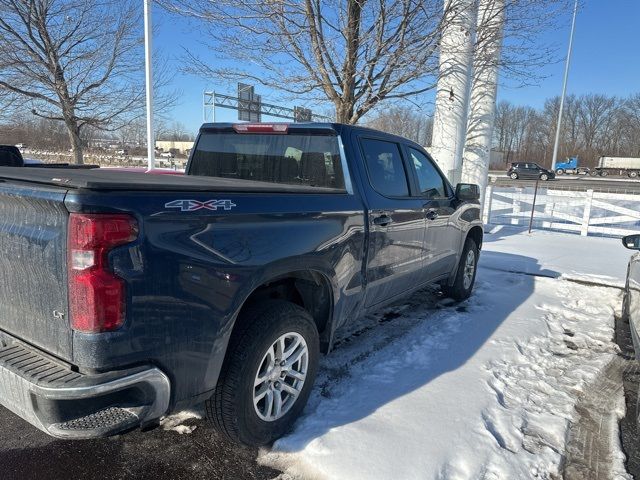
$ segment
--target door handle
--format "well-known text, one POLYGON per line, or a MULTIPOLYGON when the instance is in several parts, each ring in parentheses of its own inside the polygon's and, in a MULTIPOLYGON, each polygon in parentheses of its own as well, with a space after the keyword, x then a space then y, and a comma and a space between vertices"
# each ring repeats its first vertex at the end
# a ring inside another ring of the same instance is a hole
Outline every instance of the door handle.
POLYGON ((387 214, 383 214, 376 217, 374 217, 373 222, 375 225, 382 226, 386 226, 392 223, 393 223, 393 219, 389 216, 387 214))
POLYGON ((437 210, 435 209, 429 209, 426 213, 426 218, 429 220, 434 220, 438 218, 439 214, 437 210))

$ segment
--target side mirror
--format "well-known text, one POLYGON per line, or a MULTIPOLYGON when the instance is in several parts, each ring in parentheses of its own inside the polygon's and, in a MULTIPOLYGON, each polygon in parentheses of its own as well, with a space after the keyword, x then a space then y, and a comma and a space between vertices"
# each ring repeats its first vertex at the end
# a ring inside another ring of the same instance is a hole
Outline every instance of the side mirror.
POLYGON ((633 235, 629 235, 622 238, 622 244, 627 248, 633 250, 640 250, 640 236, 639 234, 635 234, 633 235))
POLYGON ((464 201, 478 201, 480 198, 480 190, 478 185, 474 184, 459 183, 456 187, 455 195, 459 200, 464 201))

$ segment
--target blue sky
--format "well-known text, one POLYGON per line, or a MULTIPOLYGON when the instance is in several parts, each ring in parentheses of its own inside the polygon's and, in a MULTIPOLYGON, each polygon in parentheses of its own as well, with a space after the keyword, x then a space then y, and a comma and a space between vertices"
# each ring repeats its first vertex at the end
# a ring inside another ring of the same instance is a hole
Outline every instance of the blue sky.
MULTIPOLYGON (((602 93, 623 96, 640 91, 640 0, 582 0, 582 7, 578 14, 573 55, 568 88, 568 93, 602 93)), ((154 24, 155 28, 154 49, 168 59, 176 73, 172 87, 181 92, 180 102, 169 115, 170 119, 182 122, 194 134, 202 121, 202 92, 206 89, 233 94, 236 85, 227 85, 214 79, 204 79, 178 72, 185 47, 206 58, 210 54, 200 43, 200 34, 194 26, 183 20, 168 15, 156 7, 154 11, 154 24)), ((538 85, 519 88, 512 87, 508 80, 501 82, 498 97, 519 104, 540 107, 545 99, 560 94, 564 64, 560 61, 544 68, 542 72, 544 77, 538 85)), ((543 42, 557 44, 559 58, 564 56, 568 43, 571 11, 567 11, 563 29, 550 32, 543 42)), ((216 116, 218 121, 234 121, 237 117, 235 111, 216 109, 216 116)), ((269 94, 258 86, 257 91, 269 99, 269 94)))

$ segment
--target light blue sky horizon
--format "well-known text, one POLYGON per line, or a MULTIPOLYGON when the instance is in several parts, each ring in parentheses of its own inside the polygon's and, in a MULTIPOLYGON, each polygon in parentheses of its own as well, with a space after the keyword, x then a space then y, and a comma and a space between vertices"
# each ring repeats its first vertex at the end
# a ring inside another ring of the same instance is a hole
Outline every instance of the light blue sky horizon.
MULTIPOLYGON (((640 92, 640 35, 640 0, 583 0, 577 19, 572 62, 568 86, 568 94, 598 93, 623 97, 640 92)), ((178 121, 184 124, 190 132, 195 133, 202 122, 202 92, 207 89, 230 94, 235 94, 235 84, 229 84, 213 79, 205 79, 181 72, 179 67, 184 60, 185 48, 193 51, 205 58, 209 55, 207 48, 201 44, 200 34, 193 24, 170 15, 155 6, 154 13, 154 50, 163 56, 175 70, 175 76, 169 88, 180 91, 180 98, 177 106, 167 115, 169 122, 178 121)), ((564 65, 562 61, 568 45, 571 12, 568 9, 561 23, 562 28, 547 33, 543 41, 558 47, 558 61, 546 66, 538 72, 541 78, 535 86, 515 87, 512 81, 502 78, 498 94, 498 100, 507 100, 518 105, 529 105, 536 108, 542 107, 546 99, 560 94, 564 65)), ((221 121, 234 121, 237 117, 236 111, 216 109, 216 120, 221 121)), ((267 100, 276 94, 256 85, 256 90, 267 100)))

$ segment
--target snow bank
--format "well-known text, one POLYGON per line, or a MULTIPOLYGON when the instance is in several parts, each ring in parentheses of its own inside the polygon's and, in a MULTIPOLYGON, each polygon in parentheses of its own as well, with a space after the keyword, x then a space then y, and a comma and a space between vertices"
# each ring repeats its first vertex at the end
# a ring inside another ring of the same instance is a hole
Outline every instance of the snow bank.
MULTIPOLYGON (((455 479, 559 478, 569 423, 573 417, 575 403, 617 352, 613 338, 613 313, 620 301, 619 289, 589 286, 563 279, 562 264, 567 258, 548 253, 559 235, 523 241, 519 234, 516 238, 490 237, 481 263, 476 294, 463 305, 446 306, 430 291, 421 292, 406 303, 356 323, 331 355, 325 358, 309 406, 291 434, 277 441, 272 451, 262 451, 259 461, 280 469, 292 478, 379 479, 455 479), (509 241, 519 246, 518 250, 508 248, 509 241)), ((607 271, 590 267, 582 274, 578 268, 570 272, 589 276, 602 275, 619 282, 620 273, 610 271, 615 262, 609 261, 607 271)))

